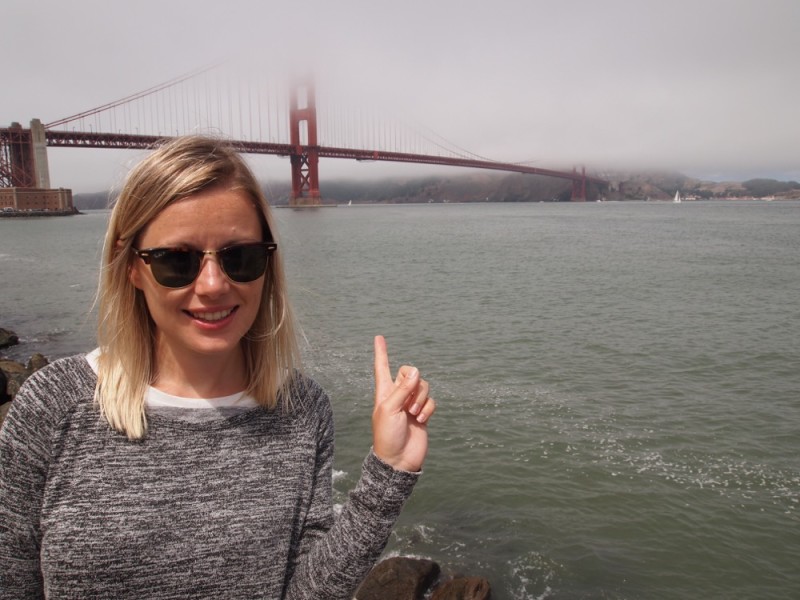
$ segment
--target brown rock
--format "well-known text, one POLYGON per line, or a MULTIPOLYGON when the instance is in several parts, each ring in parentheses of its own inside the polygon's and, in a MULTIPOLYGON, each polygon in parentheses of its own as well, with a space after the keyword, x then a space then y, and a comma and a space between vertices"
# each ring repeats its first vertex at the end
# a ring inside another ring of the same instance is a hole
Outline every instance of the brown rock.
POLYGON ((2 427, 2 424, 11 406, 11 402, 5 402, 7 403, 0 404, 0 427, 2 427))
POLYGON ((431 600, 491 600, 491 592, 490 585, 487 579, 479 577, 458 577, 444 583, 436 589, 431 597, 431 600))
POLYGON ((36 371, 49 364, 48 360, 45 356, 40 353, 34 353, 29 360, 27 365, 27 369, 31 374, 36 371))
POLYGON ((49 363, 48 359, 40 353, 34 353, 30 358, 26 366, 16 361, 4 359, 0 359, 0 403, 13 399, 20 387, 29 376, 33 373, 49 363))
POLYGON ((25 366, 18 362, 4 359, 0 359, 0 369, 4 374, 5 384, 0 397, 7 400, 13 399, 20 386, 31 373, 25 366))
POLYGON ((19 390, 24 380, 25 379, 21 380, 17 378, 12 378, 7 381, 6 387, 6 392, 7 396, 11 401, 15 397, 19 390))
POLYGON ((372 569, 358 589, 355 596, 356 600, 421 600, 425 592, 439 575, 440 567, 433 561, 425 559, 417 559, 402 557, 394 557, 382 561, 372 569))
POLYGON ((4 371, 8 375, 6 376, 12 377, 18 375, 23 375, 27 376, 27 371, 26 366, 16 361, 11 360, 7 359, 0 359, 0 370, 4 371))

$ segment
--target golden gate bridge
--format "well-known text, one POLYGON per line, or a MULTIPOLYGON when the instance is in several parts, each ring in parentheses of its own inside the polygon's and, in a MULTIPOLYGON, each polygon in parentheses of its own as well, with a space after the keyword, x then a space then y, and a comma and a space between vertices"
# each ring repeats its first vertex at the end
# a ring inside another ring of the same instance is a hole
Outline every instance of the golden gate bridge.
POLYGON ((46 147, 149 149, 165 138, 191 133, 221 132, 239 152, 289 157, 292 181, 291 206, 313 206, 321 204, 318 166, 320 158, 395 162, 453 166, 541 175, 572 181, 572 201, 586 201, 588 185, 600 190, 609 184, 604 179, 586 174, 585 168, 568 170, 547 169, 526 164, 490 160, 465 150, 433 133, 360 109, 354 109, 331 102, 318 107, 316 90, 310 79, 295 82, 287 90, 251 78, 219 73, 217 66, 187 74, 112 102, 46 123, 34 118, 27 129, 16 123, 0 129, 0 188, 42 189, 50 187, 46 147))

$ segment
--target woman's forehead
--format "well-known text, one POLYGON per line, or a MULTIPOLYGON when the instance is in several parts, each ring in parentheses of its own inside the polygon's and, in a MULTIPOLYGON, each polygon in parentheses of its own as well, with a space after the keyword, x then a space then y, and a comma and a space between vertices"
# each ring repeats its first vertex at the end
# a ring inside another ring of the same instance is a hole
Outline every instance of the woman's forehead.
POLYGON ((247 193, 239 189, 216 189, 205 191, 174 201, 157 214, 142 231, 142 243, 156 238, 160 241, 188 242, 193 240, 226 241, 239 241, 244 239, 261 240, 263 236, 262 225, 263 217, 247 193))

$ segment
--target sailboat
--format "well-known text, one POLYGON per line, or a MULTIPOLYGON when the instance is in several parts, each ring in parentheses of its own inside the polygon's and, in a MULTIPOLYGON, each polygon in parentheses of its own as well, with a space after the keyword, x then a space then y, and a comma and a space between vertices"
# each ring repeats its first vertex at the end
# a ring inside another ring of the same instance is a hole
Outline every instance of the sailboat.
POLYGON ((673 200, 673 203, 680 203, 682 202, 680 194, 679 190, 678 192, 677 190, 673 200))

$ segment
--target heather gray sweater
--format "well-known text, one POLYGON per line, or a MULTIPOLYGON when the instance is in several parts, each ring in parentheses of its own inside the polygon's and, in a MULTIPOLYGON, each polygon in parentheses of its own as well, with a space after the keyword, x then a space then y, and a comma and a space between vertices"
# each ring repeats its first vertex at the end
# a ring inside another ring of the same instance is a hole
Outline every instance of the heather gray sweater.
POLYGON ((335 522, 332 513, 333 421, 328 397, 313 381, 306 380, 304 393, 293 398, 290 411, 254 408, 226 413, 204 409, 202 417, 156 410, 148 416, 149 431, 145 440, 132 443, 101 420, 92 398, 97 378, 83 356, 59 360, 31 376, 16 397, 0 433, 0 598, 70 599, 107 598, 192 599, 348 599, 381 552, 403 505, 419 475, 394 470, 370 452, 363 464, 361 478, 335 522))

